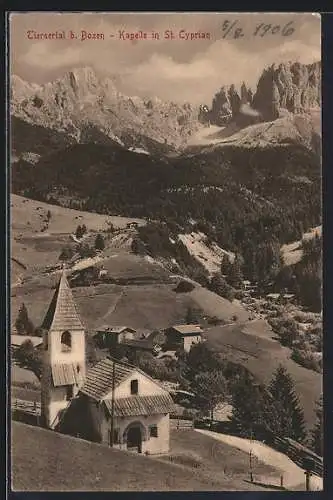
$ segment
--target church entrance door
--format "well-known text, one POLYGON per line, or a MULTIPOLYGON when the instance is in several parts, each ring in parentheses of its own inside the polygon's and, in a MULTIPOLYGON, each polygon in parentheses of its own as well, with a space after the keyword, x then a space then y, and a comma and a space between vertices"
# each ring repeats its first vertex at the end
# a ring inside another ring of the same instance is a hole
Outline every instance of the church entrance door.
POLYGON ((142 437, 141 430, 139 426, 133 426, 128 429, 127 434, 127 449, 131 451, 137 451, 138 453, 142 453, 142 437))

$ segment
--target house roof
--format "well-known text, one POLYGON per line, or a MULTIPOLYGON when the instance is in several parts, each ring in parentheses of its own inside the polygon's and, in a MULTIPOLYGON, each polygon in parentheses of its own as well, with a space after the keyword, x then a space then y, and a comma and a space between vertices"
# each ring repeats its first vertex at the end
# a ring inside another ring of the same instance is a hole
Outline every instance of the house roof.
MULTIPOLYGON (((82 393, 95 399, 100 400, 112 390, 112 374, 114 361, 108 358, 104 358, 91 368, 88 372, 83 387, 80 389, 82 393)), ((120 383, 131 375, 135 370, 135 368, 116 361, 114 369, 115 369, 115 387, 117 387, 120 383)))
POLYGON ((55 387, 60 386, 75 384, 80 385, 82 384, 84 379, 83 376, 84 371, 82 366, 78 363, 70 363, 68 364, 60 364, 52 365, 52 377, 53 383, 55 387))
POLYGON ((186 324, 182 325, 175 325, 170 327, 181 335, 199 335, 204 332, 200 326, 201 325, 186 324))
POLYGON ((109 333, 114 333, 119 334, 127 330, 134 333, 136 331, 135 330, 129 327, 125 326, 112 326, 104 325, 102 326, 97 328, 98 333, 101 332, 108 334, 109 333))
POLYGON ((153 346, 152 343, 147 341, 147 339, 130 339, 132 340, 127 340, 122 343, 122 345, 135 348, 150 350, 152 350, 153 346))
POLYGON ((15 335, 11 335, 11 345, 14 346, 21 346, 25 341, 30 340, 32 343, 35 348, 43 343, 43 339, 41 337, 35 336, 15 335))
MULTIPOLYGON (((120 416, 124 417, 128 416, 151 415, 165 413, 169 413, 174 410, 174 403, 170 395, 167 392, 161 395, 141 396, 134 396, 123 398, 117 398, 114 402, 114 416, 118 417, 120 416)), ((104 403, 110 415, 112 411, 112 400, 107 398, 104 403)))
POLYGON ((83 330, 84 328, 81 321, 74 302, 73 296, 66 277, 65 271, 63 271, 61 278, 58 284, 42 324, 41 328, 48 330, 66 331, 67 330, 73 331, 78 330, 83 330))

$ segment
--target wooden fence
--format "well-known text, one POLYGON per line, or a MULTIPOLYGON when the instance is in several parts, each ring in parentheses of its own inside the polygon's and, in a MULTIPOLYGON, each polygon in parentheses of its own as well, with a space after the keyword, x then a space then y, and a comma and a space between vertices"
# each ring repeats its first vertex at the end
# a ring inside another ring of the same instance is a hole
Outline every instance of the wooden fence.
POLYGON ((193 419, 186 418, 181 416, 178 416, 170 415, 170 425, 171 429, 193 429, 194 427, 194 423, 193 419))
MULTIPOLYGON (((263 442, 274 449, 284 454, 303 469, 309 471, 313 474, 318 476, 323 477, 323 458, 314 453, 314 452, 303 445, 290 438, 283 438, 277 436, 267 429, 260 426, 254 426, 252 438, 263 442)), ((197 428, 205 428, 216 432, 248 438, 250 437, 248 432, 246 432, 240 423, 234 421, 216 422, 209 426, 206 422, 196 421, 194 425, 197 428)))
POLYGON ((274 436, 272 445, 275 449, 286 455, 293 461, 302 468, 309 471, 313 474, 318 476, 323 477, 323 458, 319 456, 301 444, 289 438, 281 438, 274 436))
POLYGON ((40 425, 41 415, 41 406, 39 402, 28 401, 19 399, 12 399, 11 403, 12 415, 13 420, 20 421, 28 424, 35 425, 40 425))

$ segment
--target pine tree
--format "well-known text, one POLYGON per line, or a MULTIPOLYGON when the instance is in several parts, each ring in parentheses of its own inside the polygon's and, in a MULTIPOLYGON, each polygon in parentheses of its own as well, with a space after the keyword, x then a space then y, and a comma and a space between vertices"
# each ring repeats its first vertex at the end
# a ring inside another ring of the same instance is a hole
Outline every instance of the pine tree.
POLYGON ((79 225, 78 225, 76 230, 75 235, 77 239, 81 239, 83 235, 82 231, 82 227, 79 225))
POLYGON ((231 265, 229 257, 225 254, 224 254, 221 261, 221 274, 224 276, 228 276, 229 272, 230 272, 231 265))
POLYGON ((237 288, 241 288, 243 279, 243 273, 242 275, 241 265, 242 265, 240 256, 237 254, 230 268, 229 274, 227 277, 227 281, 232 287, 237 288))
POLYGON ((323 403, 323 399, 322 394, 320 398, 317 402, 315 412, 317 417, 315 425, 311 432, 311 446, 314 452, 323 457, 323 403))
POLYGON ((221 402, 225 402, 227 395, 227 383, 222 371, 211 371, 199 373, 195 376, 191 386, 192 391, 196 394, 196 406, 210 412, 210 417, 212 421, 214 417, 214 409, 217 404, 221 402))
POLYGON ((209 289, 220 296, 227 299, 228 300, 232 301, 234 299, 235 295, 235 290, 229 285, 228 284, 221 274, 217 273, 212 276, 212 277, 209 284, 209 289))
POLYGON ((272 398, 272 404, 277 416, 271 424, 271 428, 279 435, 289 437, 298 441, 304 441, 306 437, 304 415, 303 411, 300 405, 298 397, 295 393, 293 380, 284 367, 280 365, 274 374, 269 386, 269 391, 272 398))
POLYGON ((187 309, 186 313, 186 317, 185 320, 187 324, 196 324, 198 321, 198 314, 190 305, 187 309))
POLYGON ((24 303, 23 302, 19 310, 17 320, 16 318, 15 326, 17 331, 19 335, 31 335, 34 331, 34 326, 30 319, 29 318, 27 309, 24 303))
POLYGON ((233 408, 232 419, 241 424, 242 428, 247 434, 260 426, 263 426, 265 418, 265 410, 267 406, 265 402, 264 394, 249 373, 245 372, 233 385, 232 390, 232 402, 233 408))
POLYGON ((103 237, 100 233, 98 233, 95 240, 95 249, 98 250, 104 250, 105 246, 105 243, 103 237))

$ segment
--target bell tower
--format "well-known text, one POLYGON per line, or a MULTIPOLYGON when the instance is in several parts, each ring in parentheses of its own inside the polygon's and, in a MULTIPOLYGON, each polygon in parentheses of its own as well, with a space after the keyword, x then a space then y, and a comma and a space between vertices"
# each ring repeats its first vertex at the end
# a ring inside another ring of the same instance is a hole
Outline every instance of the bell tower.
POLYGON ((84 381, 86 365, 85 354, 85 331, 76 308, 71 290, 67 280, 64 269, 42 324, 42 328, 44 332, 43 343, 44 353, 41 383, 41 407, 43 424, 48 428, 54 429, 57 425, 62 413, 77 394, 84 381))

